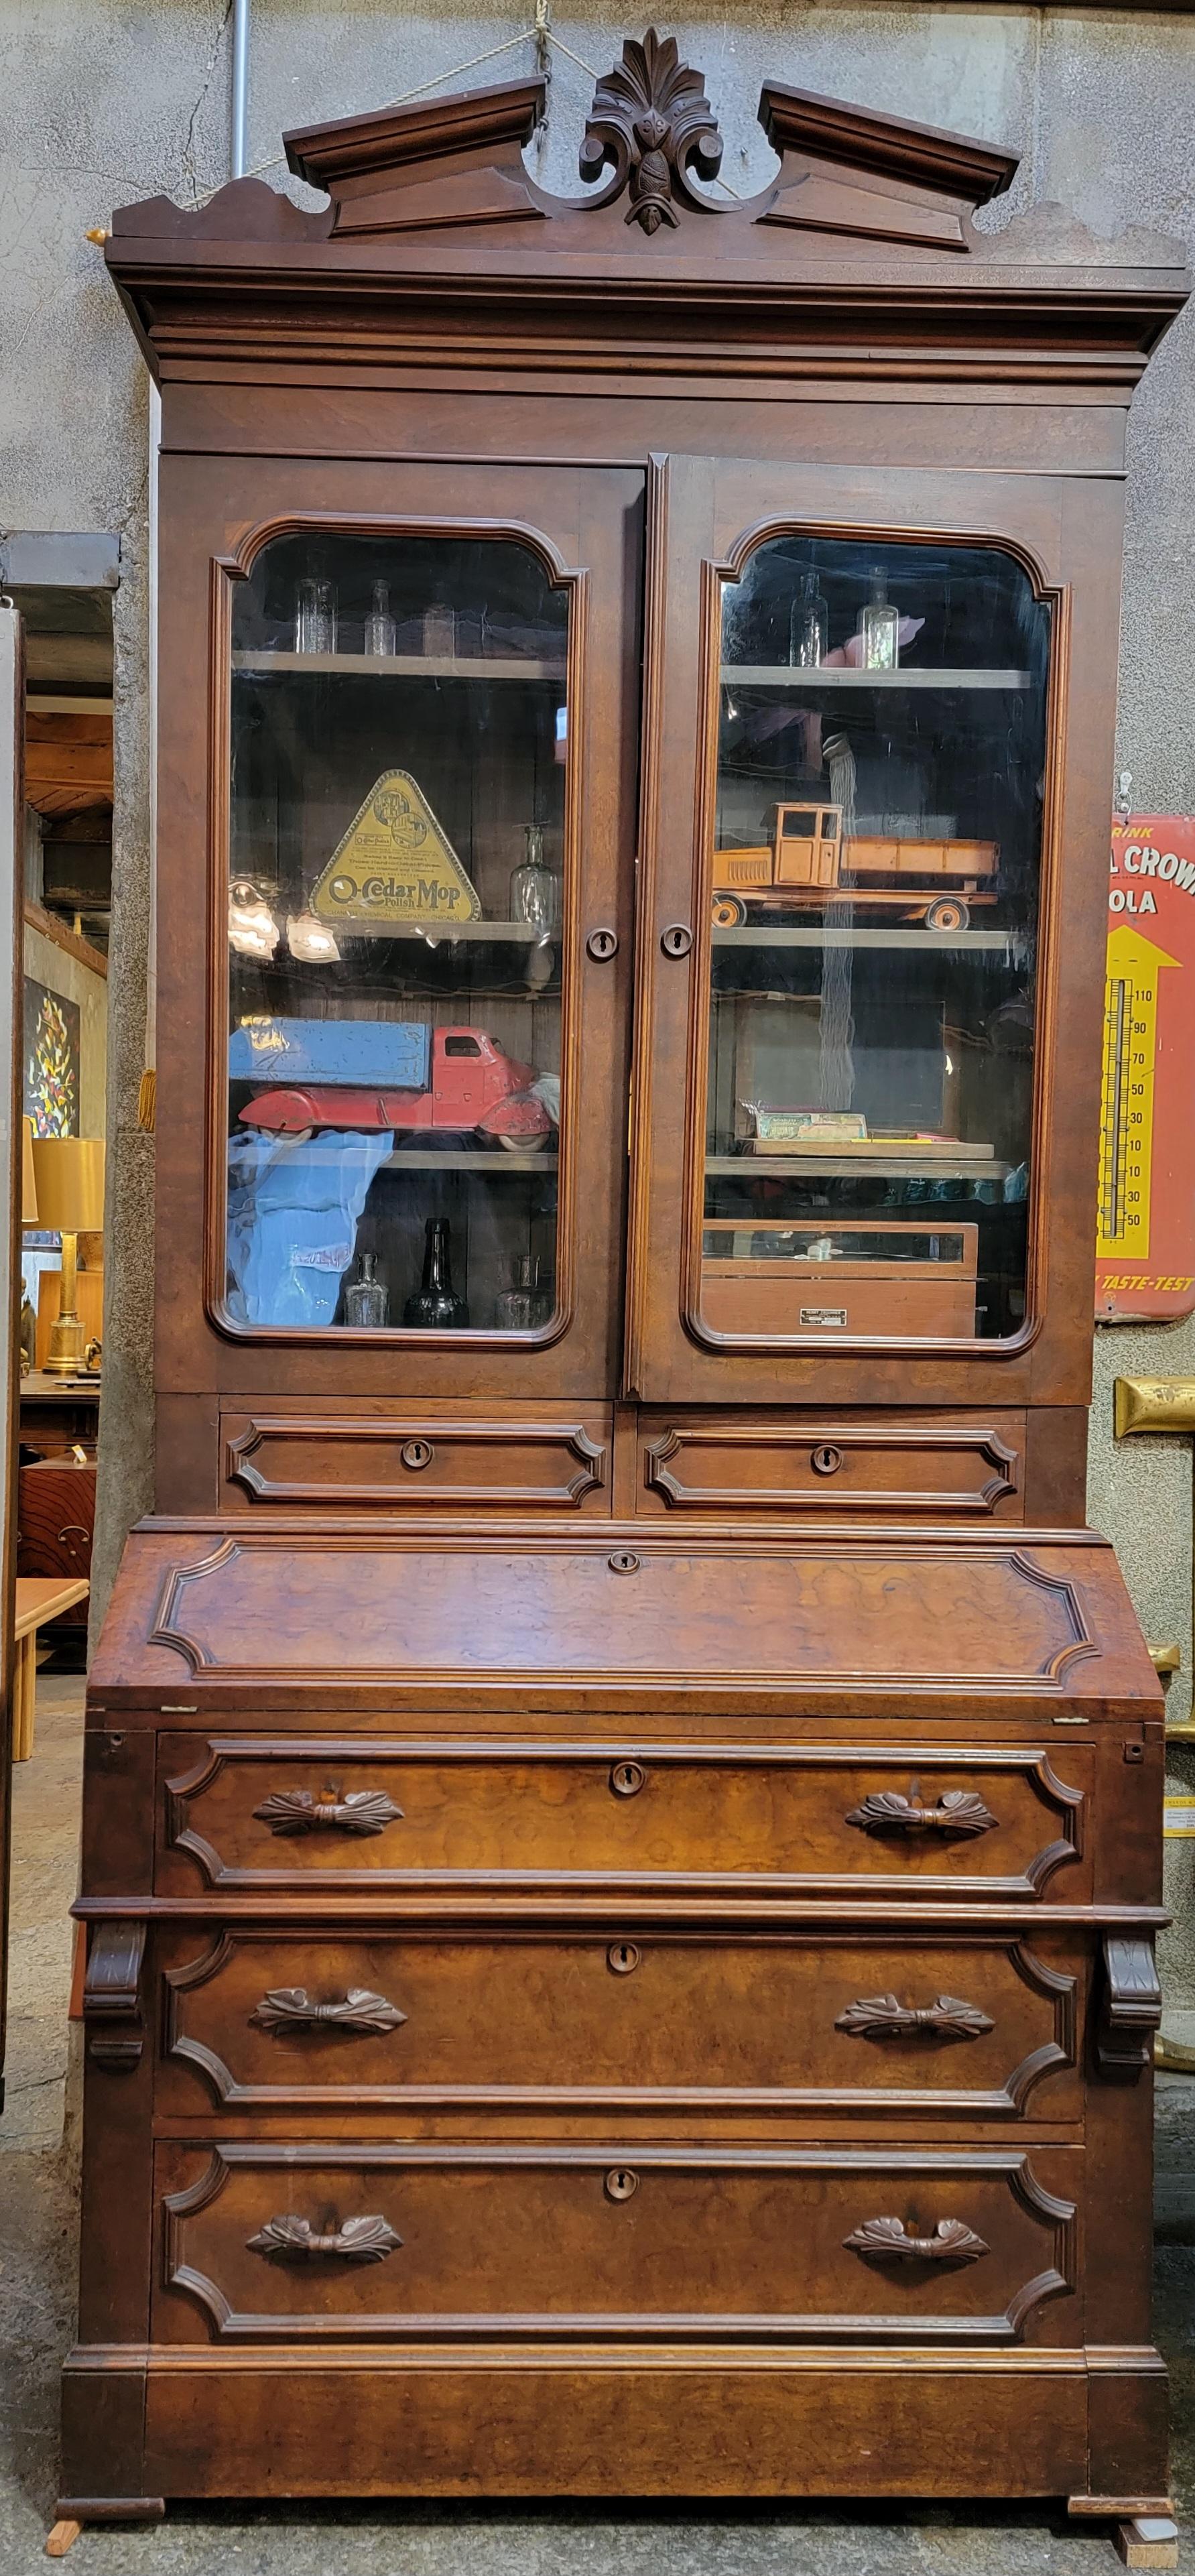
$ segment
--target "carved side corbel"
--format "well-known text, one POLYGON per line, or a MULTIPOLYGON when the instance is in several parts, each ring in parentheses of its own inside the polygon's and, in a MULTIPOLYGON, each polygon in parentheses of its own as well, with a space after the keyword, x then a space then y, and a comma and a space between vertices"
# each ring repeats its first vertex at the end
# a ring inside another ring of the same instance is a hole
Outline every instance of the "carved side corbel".
POLYGON ((1160 2024, 1162 2001, 1152 1938, 1106 1933, 1102 1942, 1104 1972, 1097 2039, 1097 2061, 1104 2071, 1135 2074, 1151 2062, 1153 2036, 1160 2024))
POLYGON ((92 1934, 83 1989, 82 2008, 89 2055, 94 2062, 111 2072, 129 2072, 139 2064, 144 2046, 144 2026, 140 1995, 140 1978, 148 1925, 142 1920, 101 1923, 92 1934))
POLYGON ((579 155, 580 178, 593 183, 606 168, 614 173, 605 188, 586 202, 592 207, 609 205, 629 188, 627 223, 636 222, 650 236, 662 225, 677 226, 677 203, 696 211, 710 212, 709 203, 690 185, 690 172, 707 181, 717 177, 722 154, 722 142, 699 73, 682 64, 674 38, 661 39, 653 28, 643 39, 624 42, 622 62, 598 82, 579 155))

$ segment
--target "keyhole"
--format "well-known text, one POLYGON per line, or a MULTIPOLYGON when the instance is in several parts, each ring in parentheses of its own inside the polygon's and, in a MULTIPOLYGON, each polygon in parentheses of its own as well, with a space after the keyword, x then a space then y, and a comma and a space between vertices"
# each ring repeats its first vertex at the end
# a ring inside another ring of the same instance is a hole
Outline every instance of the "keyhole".
POLYGON ((662 931, 660 944, 665 955, 674 959, 684 958, 690 953, 693 943, 691 930, 685 924, 671 924, 662 931))
POLYGON ((815 1471, 821 1475, 828 1476, 834 1474, 842 1465, 842 1452, 832 1444, 826 1443, 815 1447, 811 1454, 811 1463, 815 1471))
POLYGON ((621 1550, 612 1553, 608 1559, 609 1569, 620 1575, 634 1574, 639 1570, 640 1560, 632 1551, 621 1550))
POLYGON ((614 1764, 610 1773, 610 1786, 613 1793, 623 1797, 630 1797, 639 1793, 645 1783, 646 1773, 642 1765, 633 1759, 625 1759, 614 1764))
POLYGON ((405 1442, 400 1453, 402 1462, 409 1470, 417 1470, 425 1468, 431 1464, 434 1454, 433 1445, 426 1440, 416 1439, 405 1442))
POLYGON ((641 1953, 638 1947, 633 1943, 621 1941, 611 1944, 607 1952, 608 1966, 614 1974, 625 1975, 633 1973, 640 1963, 641 1953))
POLYGON ((609 2171, 605 2179, 605 2191, 611 2201, 622 2202, 630 2199, 638 2189, 639 2176, 632 2170, 620 2168, 609 2171))
POLYGON ((618 946, 618 936, 612 928, 604 926, 594 929, 588 936, 586 944, 588 956, 596 962, 608 962, 616 954, 618 946))

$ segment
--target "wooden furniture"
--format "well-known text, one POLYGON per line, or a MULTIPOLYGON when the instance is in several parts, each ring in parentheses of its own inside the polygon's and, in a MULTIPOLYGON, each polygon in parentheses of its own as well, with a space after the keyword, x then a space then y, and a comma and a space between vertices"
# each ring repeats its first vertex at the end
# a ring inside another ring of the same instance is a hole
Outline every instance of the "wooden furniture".
POLYGON ((37 1660, 36 1653, 39 1630, 88 1597, 89 1581, 55 1576, 26 1576, 16 1578, 15 1640, 16 1644, 13 1691, 13 1761, 29 1760, 34 1750, 37 1660))
MULTIPOLYGON (((80 1579, 89 1587, 94 1533, 97 1473, 95 1458, 56 1455, 42 1460, 21 1460, 17 1481, 17 1577, 60 1576, 80 1579)), ((60 1654, 65 1647, 79 1671, 85 1666, 87 1626, 86 1611, 73 1617, 69 1608, 55 1620, 53 1641, 60 1654)))
POLYGON ((1110 1548, 1084 1526, 1097 1100, 1125 409, 1148 352, 1186 293, 1164 247, 1108 248, 1046 213, 981 236, 970 218, 1013 174, 1002 152, 772 86, 760 108, 780 171, 748 204, 705 194, 721 148, 696 75, 651 36, 598 88, 575 206, 544 195, 521 158, 545 97, 537 79, 293 134, 290 166, 329 197, 311 213, 246 179, 194 214, 158 201, 117 214, 106 258, 163 392, 156 1510, 129 1539, 90 1681, 85 1841, 87 2089, 81 2338, 66 2367, 64 2519, 158 2514, 172 2495, 1034 2495, 1107 2516, 1165 2512, 1165 2382, 1148 2319, 1150 2044, 1157 2017, 1162 1701, 1110 1548), (843 805, 850 766, 857 831, 998 844, 993 906, 951 937, 834 902, 715 928, 710 853, 778 802, 843 805), (870 1218, 975 1244, 965 1317, 873 1311, 862 1331, 720 1306, 705 1239, 725 1224, 864 1228, 870 1218), (386 1108, 422 1026, 506 1069, 505 1094, 549 1113, 531 1142, 386 1108), (898 668, 793 667, 792 603, 820 585, 832 648, 855 632, 878 559, 901 624, 898 668), (760 1104, 862 1117, 881 1151, 745 1152, 741 1034, 760 1104), (337 1065, 299 1029, 319 1100, 290 1133, 255 1114, 301 1021, 369 1023, 337 1065))
POLYGON ((19 1434, 22 1445, 49 1457, 80 1445, 94 1453, 97 1440, 101 1384, 98 1373, 66 1380, 32 1369, 18 1380, 19 1434))

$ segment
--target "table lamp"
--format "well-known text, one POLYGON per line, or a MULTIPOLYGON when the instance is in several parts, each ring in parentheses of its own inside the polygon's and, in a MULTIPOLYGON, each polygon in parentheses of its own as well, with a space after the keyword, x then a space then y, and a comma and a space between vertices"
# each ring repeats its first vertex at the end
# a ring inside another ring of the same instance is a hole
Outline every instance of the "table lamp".
POLYGON ((52 1327, 46 1369, 49 1374, 76 1375, 85 1364, 85 1335, 83 1323, 75 1310, 77 1271, 77 1236, 103 1228, 104 1167, 104 1140, 58 1136, 31 1140, 39 1227, 61 1234, 60 1314, 52 1327))

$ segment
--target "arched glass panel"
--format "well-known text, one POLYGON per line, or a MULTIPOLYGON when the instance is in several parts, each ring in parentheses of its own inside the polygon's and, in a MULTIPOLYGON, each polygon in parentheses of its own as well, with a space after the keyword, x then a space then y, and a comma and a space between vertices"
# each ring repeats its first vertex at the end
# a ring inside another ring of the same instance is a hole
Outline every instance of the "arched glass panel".
POLYGON ((536 1333, 556 1309, 569 602, 530 547, 502 538, 304 533, 271 541, 236 594, 233 630, 229 947, 227 1316, 243 1328, 536 1333))
POLYGON ((1025 1326, 1038 920, 1050 617, 1019 562, 993 547, 784 534, 758 545, 738 581, 722 583, 720 715, 710 894, 713 922, 700 1326, 715 1335, 770 1341, 1010 1339, 1025 1326))

